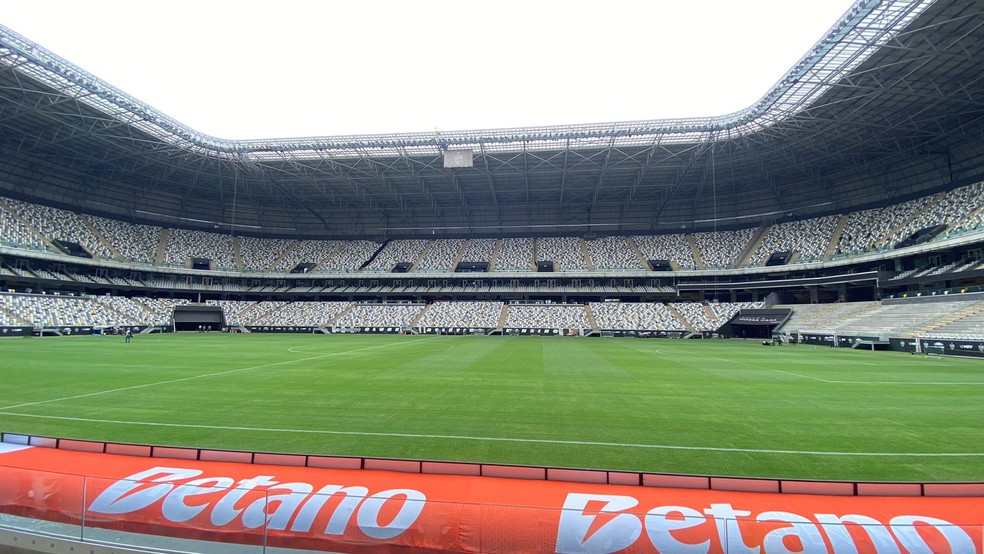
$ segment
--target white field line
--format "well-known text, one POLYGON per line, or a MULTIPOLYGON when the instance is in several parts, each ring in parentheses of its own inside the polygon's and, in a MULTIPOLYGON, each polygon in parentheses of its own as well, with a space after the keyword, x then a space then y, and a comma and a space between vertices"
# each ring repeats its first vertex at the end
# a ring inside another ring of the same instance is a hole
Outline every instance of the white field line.
POLYGON ((628 443, 619 443, 592 441, 537 439, 428 434, 371 432, 303 429, 252 427, 129 421, 13 413, 0 410, 0 415, 16 417, 61 420, 79 422, 142 426, 237 431, 346 436, 358 436, 400 438, 522 443, 585 446, 596 446, 608 448, 628 448, 691 451, 827 456, 842 457, 916 457, 920 458, 951 457, 984 457, 984 452, 950 453, 906 452, 855 452, 761 449, 628 443))
POLYGON ((271 363, 211 373, 135 385, 76 395, 31 402, 16 404, 0 407, 0 410, 8 410, 25 407, 96 396, 156 386, 189 381, 205 378, 221 376, 259 369, 330 357, 368 350, 396 345, 404 345, 429 339, 417 339, 413 341, 389 343, 340 352, 336 352, 292 360, 271 363))
POLYGON ((984 386, 984 381, 956 381, 952 382, 946 381, 867 381, 845 380, 831 380, 768 367, 749 363, 732 360, 700 353, 696 355, 703 357, 742 365, 753 368, 775 372, 810 380, 831 384, 864 385, 904 385, 927 386, 984 386))

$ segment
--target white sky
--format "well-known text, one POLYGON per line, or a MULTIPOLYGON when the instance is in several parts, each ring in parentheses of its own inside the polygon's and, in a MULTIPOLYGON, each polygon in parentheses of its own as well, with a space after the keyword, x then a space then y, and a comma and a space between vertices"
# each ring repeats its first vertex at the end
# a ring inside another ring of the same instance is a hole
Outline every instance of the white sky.
POLYGON ((320 1, 184 0, 158 1, 49 0, 4 3, 0 22, 98 77, 200 132, 227 139, 271 138, 512 127, 719 115, 742 109, 757 101, 853 4, 853 0, 652 0, 587 2, 581 1, 320 1))

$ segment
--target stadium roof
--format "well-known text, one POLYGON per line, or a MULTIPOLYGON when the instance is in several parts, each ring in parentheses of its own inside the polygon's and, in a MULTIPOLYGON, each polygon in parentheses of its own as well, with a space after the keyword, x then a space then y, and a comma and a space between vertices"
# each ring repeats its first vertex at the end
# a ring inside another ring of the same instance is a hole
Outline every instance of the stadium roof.
POLYGON ((9 30, 0 27, 0 193, 128 219, 252 234, 304 236, 398 236, 428 234, 629 233, 757 225, 761 221, 838 212, 958 185, 981 177, 984 158, 984 14, 976 1, 863 0, 854 5, 807 54, 753 106, 722 117, 465 131, 242 141, 221 140, 192 130, 9 30), (444 152, 471 149, 475 160, 472 167, 444 168, 444 152))

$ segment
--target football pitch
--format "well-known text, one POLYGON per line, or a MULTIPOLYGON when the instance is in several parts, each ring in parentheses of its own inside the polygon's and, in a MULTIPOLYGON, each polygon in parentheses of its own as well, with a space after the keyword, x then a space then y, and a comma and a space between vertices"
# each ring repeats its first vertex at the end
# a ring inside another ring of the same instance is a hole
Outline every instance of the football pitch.
POLYGON ((984 360, 805 346, 764 347, 756 341, 520 337, 264 334, 192 334, 139 335, 129 345, 116 336, 0 339, 0 432, 115 442, 289 453, 440 460, 733 476, 882 481, 984 481, 984 360))

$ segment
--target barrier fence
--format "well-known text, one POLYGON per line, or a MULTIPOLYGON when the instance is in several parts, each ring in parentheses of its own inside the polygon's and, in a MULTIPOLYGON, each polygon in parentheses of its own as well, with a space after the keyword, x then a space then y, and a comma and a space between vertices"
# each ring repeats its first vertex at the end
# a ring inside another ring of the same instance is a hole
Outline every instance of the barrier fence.
POLYGON ((62 537, 138 547, 160 545, 162 540, 236 543, 257 552, 284 547, 370 553, 382 547, 422 551, 499 552, 803 552, 981 552, 984 529, 984 484, 878 483, 818 482, 583 471, 573 469, 271 454, 117 444, 3 434, 0 452, 0 509, 5 527, 51 522, 62 537))

